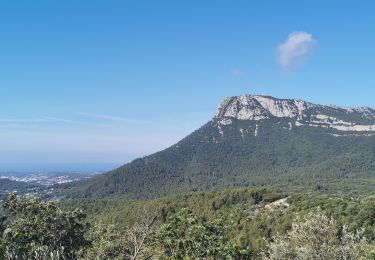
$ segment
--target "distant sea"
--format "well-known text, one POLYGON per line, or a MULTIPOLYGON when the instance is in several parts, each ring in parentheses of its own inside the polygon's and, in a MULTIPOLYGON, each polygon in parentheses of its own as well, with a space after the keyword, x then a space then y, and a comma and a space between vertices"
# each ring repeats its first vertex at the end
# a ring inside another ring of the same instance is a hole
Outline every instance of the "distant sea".
POLYGON ((100 172, 112 170, 122 165, 123 164, 117 163, 0 163, 0 172, 30 172, 28 173, 36 172, 40 173, 43 172, 100 172))

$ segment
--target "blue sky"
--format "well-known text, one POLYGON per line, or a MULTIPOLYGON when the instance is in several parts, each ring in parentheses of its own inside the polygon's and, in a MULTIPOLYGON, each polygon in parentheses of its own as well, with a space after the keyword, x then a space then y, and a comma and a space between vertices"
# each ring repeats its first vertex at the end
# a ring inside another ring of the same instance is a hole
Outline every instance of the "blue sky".
POLYGON ((374 106, 375 32, 374 1, 293 1, 236 1, 208 0, 174 1, 113 1, 74 1, 26 1, 10 0, 0 2, 0 88, 1 92, 0 115, 0 163, 122 163, 167 147, 211 119, 222 97, 247 93, 267 94, 279 97, 300 98, 317 103, 331 103, 343 106, 374 106))

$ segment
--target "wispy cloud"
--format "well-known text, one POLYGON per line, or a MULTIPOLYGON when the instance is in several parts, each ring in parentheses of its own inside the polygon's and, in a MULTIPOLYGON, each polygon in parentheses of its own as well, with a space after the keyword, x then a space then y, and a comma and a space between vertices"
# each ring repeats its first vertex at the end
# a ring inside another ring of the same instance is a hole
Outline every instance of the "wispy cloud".
POLYGON ((0 123, 9 124, 29 124, 48 123, 72 123, 72 121, 60 118, 50 117, 44 117, 40 118, 0 118, 0 123))
POLYGON ((297 68, 300 64, 306 61, 306 60, 311 54, 316 44, 316 41, 311 34, 304 32, 294 32, 289 35, 287 40, 283 43, 278 46, 277 51, 277 56, 278 62, 284 71, 290 72, 297 68))
POLYGON ((120 122, 136 124, 140 124, 149 123, 146 121, 130 118, 127 118, 118 116, 103 114, 91 113, 83 112, 79 112, 78 115, 89 117, 97 119, 101 119, 103 120, 120 122))

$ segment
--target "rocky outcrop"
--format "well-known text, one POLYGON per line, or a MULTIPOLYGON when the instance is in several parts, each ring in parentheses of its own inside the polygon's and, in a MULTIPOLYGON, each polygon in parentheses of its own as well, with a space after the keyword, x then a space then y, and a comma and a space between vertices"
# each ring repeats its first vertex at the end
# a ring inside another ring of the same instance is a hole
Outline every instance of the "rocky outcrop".
POLYGON ((266 119, 272 117, 288 117, 292 118, 295 117, 302 118, 305 110, 314 106, 313 104, 301 100, 285 99, 277 99, 269 96, 251 95, 247 94, 245 95, 225 98, 219 106, 215 115, 216 118, 235 118, 241 120, 257 120, 266 119))
POLYGON ((346 131, 369 132, 375 131, 375 110, 367 107, 355 108, 342 108, 332 105, 319 105, 311 103, 298 99, 278 99, 273 97, 260 95, 253 95, 248 94, 244 95, 225 98, 220 104, 214 118, 220 125, 228 125, 233 123, 233 120, 248 120, 259 121, 274 118, 289 118, 294 119, 294 126, 308 126, 328 128, 332 128, 341 131, 346 131), (358 123, 358 119, 366 120, 369 124, 358 123), (348 120, 348 118, 353 118, 353 120, 348 120))

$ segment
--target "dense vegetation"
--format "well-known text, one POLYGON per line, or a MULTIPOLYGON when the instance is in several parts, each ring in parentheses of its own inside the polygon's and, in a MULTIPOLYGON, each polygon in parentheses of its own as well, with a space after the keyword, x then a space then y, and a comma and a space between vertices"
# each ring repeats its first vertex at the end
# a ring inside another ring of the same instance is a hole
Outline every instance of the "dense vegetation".
POLYGON ((2 205, 4 210, 1 225, 0 253, 3 259, 113 259, 373 259, 375 255, 375 197, 368 196, 363 197, 330 196, 314 193, 281 193, 265 189, 232 189, 218 191, 186 194, 146 201, 132 201, 121 199, 85 199, 66 201, 56 204, 52 202, 44 202, 39 199, 23 199, 11 194, 2 205))
POLYGON ((0 250, 2 259, 73 259, 77 257, 79 249, 87 245, 88 241, 84 237, 84 233, 87 229, 87 225, 84 222, 85 214, 78 210, 64 212, 53 203, 49 202, 45 203, 39 199, 35 198, 28 200, 22 199, 11 193, 2 205, 6 215, 2 216, 1 231, 2 238, 0 242, 0 250))
POLYGON ((83 197, 97 197, 120 196, 130 199, 151 199, 181 192, 191 192, 230 188, 270 186, 297 190, 304 189, 346 193, 351 190, 366 192, 372 189, 374 184, 375 164, 373 159, 375 155, 375 136, 371 135, 346 132, 340 132, 335 130, 315 127, 296 127, 289 131, 289 119, 282 119, 278 118, 260 122, 250 121, 237 121, 230 125, 225 126, 221 125, 222 135, 216 121, 212 121, 168 149, 146 157, 138 159, 116 170, 73 185, 65 186, 69 198, 83 197), (259 129, 255 137, 255 128, 259 129))

